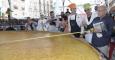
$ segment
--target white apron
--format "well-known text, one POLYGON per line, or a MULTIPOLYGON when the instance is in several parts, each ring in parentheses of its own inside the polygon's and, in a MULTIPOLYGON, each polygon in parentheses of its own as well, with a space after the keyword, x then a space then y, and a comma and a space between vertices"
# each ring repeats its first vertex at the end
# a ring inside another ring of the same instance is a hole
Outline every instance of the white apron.
MULTIPOLYGON (((90 43, 92 43, 92 39, 93 33, 92 34, 89 30, 88 32, 85 36, 85 40, 90 43)), ((97 17, 97 13, 96 12, 92 13, 92 15, 90 21, 88 23, 88 20, 86 21, 88 26, 90 24, 91 24, 94 18, 97 17)))

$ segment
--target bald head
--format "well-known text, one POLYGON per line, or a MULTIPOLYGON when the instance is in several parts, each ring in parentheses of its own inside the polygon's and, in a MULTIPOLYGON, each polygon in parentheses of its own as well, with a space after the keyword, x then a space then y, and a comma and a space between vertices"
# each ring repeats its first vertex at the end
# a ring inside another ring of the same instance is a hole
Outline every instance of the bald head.
POLYGON ((107 7, 103 5, 102 6, 98 6, 97 12, 98 10, 98 16, 100 17, 104 17, 107 13, 107 7))

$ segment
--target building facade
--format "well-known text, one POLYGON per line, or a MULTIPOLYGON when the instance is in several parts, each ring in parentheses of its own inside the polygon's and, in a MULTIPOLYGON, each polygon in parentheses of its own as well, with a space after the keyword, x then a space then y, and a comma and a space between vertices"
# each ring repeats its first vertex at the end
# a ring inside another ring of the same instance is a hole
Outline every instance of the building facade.
POLYGON ((26 5, 27 10, 26 8, 26 14, 27 12, 28 16, 35 18, 41 17, 39 16, 41 15, 48 16, 50 11, 52 10, 52 2, 50 2, 54 0, 30 0, 26 3, 27 7, 26 5), (29 4, 29 2, 30 2, 30 3, 29 4))
POLYGON ((42 15, 48 16, 50 11, 52 10, 51 6, 52 8, 52 1, 54 0, 11 0, 7 1, 9 0, 0 0, 1 5, 0 6, 0 7, 2 11, 1 12, 5 14, 6 15, 7 15, 6 12, 8 7, 9 9, 10 5, 9 7, 9 1, 10 1, 11 2, 11 9, 12 11, 11 16, 15 18, 23 18, 28 17, 35 18, 39 18, 41 14, 42 15))

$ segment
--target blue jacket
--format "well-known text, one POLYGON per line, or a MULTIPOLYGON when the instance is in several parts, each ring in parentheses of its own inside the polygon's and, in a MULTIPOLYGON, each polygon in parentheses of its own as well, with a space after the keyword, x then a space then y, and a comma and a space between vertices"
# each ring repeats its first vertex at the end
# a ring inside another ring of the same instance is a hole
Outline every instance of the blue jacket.
POLYGON ((107 15, 101 19, 99 18, 101 17, 96 17, 93 21, 90 26, 91 27, 93 28, 93 24, 101 22, 105 23, 104 24, 106 29, 104 31, 103 29, 101 33, 103 36, 99 38, 98 36, 97 38, 96 32, 93 32, 92 43, 93 46, 98 47, 102 47, 109 44, 109 41, 111 37, 112 31, 113 21, 111 17, 107 15))

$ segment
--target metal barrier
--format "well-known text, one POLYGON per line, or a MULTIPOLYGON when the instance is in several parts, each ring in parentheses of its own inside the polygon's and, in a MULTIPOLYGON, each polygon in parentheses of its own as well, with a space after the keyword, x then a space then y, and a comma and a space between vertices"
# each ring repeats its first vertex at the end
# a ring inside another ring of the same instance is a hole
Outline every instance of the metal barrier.
POLYGON ((13 27, 17 29, 20 29, 21 31, 21 27, 26 27, 24 26, 27 21, 27 20, 22 19, 16 20, 18 19, 13 19, 9 21, 6 19, 0 19, 0 30, 4 30, 9 27, 13 27))

